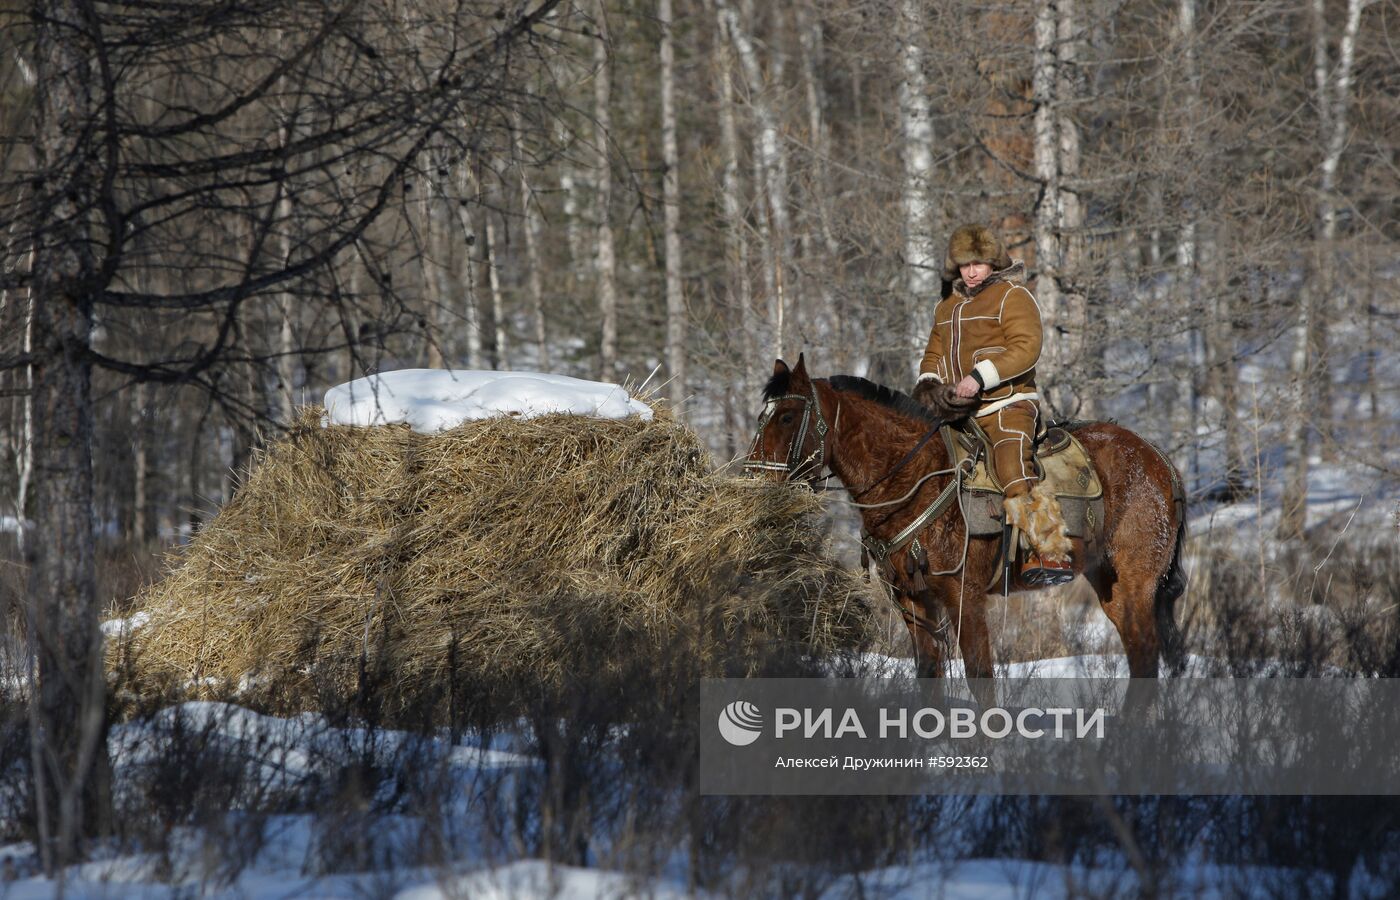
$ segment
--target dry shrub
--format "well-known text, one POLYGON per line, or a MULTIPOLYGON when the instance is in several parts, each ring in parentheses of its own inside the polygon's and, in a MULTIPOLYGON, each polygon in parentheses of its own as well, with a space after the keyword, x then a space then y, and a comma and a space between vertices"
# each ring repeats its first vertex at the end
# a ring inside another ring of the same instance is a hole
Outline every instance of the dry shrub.
MULTIPOLYGON (((151 617, 118 649, 119 658, 141 678, 182 681, 196 689, 292 679, 293 705, 316 708, 311 695, 329 679, 344 690, 362 689, 368 671, 376 672, 391 696, 435 685, 443 691, 503 691, 517 697, 559 690, 584 672, 607 675, 610 659, 695 657, 692 674, 751 673, 771 664, 775 651, 791 660, 863 642, 871 604, 864 581, 826 556, 817 499, 804 489, 713 473, 696 436, 660 409, 654 420, 602 420, 563 415, 479 420, 431 437, 401 427, 320 427, 321 409, 309 407, 289 435, 263 453, 234 497, 135 604, 151 617)), ((619 662, 615 673, 637 672, 635 662, 619 662)))

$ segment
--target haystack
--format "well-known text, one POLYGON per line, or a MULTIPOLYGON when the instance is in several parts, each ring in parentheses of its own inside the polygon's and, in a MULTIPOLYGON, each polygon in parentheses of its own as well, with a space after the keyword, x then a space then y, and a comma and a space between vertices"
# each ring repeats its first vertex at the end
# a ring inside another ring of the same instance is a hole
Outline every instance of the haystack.
POLYGON ((826 555, 817 499, 804 489, 715 473, 695 435, 660 409, 654 419, 605 420, 562 415, 474 420, 437 435, 422 435, 402 426, 322 427, 322 409, 311 407, 289 434, 262 453, 231 501, 174 560, 168 575, 136 600, 149 618, 120 650, 142 675, 166 677, 199 690, 261 679, 301 680, 307 703, 328 677, 350 690, 370 665, 403 689, 464 679, 472 685, 509 684, 528 691, 549 691, 569 682, 586 656, 695 654, 697 671, 712 674, 752 671, 773 647, 817 655, 864 641, 872 602, 865 581, 826 555))

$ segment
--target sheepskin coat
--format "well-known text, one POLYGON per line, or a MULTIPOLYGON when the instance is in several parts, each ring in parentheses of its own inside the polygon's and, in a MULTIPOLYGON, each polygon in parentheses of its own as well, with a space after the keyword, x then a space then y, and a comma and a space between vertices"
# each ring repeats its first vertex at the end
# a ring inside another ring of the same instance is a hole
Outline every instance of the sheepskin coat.
POLYGON ((1039 308, 1032 293, 1019 283, 1024 271, 1020 261, 992 274, 978 289, 970 291, 960 277, 954 282, 952 294, 937 304, 934 323, 920 368, 919 381, 932 379, 953 385, 975 373, 983 385, 977 417, 989 414, 1016 400, 1036 398, 1035 367, 1042 351, 1043 331, 1039 308))

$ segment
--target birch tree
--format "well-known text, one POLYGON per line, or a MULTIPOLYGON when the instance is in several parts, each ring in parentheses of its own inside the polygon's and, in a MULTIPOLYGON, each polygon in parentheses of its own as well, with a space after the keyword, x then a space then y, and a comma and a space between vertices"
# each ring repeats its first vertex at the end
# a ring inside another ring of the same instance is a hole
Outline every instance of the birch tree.
POLYGON ((924 25, 923 4, 917 0, 901 0, 898 15, 900 42, 901 75, 898 91, 899 117, 902 137, 904 238, 904 260, 906 268, 906 290, 916 304, 934 296, 937 289, 941 264, 932 231, 932 207, 928 191, 933 172, 932 148, 934 137, 924 66, 922 44, 924 25))
POLYGON ((1037 263, 1036 294, 1046 326, 1045 367, 1050 383, 1043 394, 1055 409, 1070 400, 1065 389, 1053 390, 1056 382, 1063 383, 1085 325, 1083 297, 1066 289, 1079 260, 1083 209, 1073 179, 1077 176, 1080 153, 1079 131, 1073 116, 1072 96, 1077 92, 1076 58, 1079 39, 1073 0, 1036 0, 1032 97, 1034 108, 1034 170, 1041 187, 1033 221, 1037 263))
POLYGON ((538 364, 541 371, 550 372, 551 362, 548 340, 543 281, 543 264, 539 249, 542 226, 538 202, 531 187, 528 168, 524 155, 519 115, 512 122, 512 149, 519 183, 523 238, 526 256, 526 275, 538 364))
POLYGON ((714 43, 715 75, 718 97, 722 169, 719 186, 724 238, 725 283, 730 314, 726 319, 734 324, 738 336, 734 348, 738 370, 742 373, 739 386, 745 397, 753 396, 751 378, 759 351, 750 268, 749 243, 744 212, 741 155, 737 121, 732 48, 726 36, 722 17, 716 17, 717 38, 714 43))
POLYGON ((611 161, 609 149, 610 133, 611 75, 608 31, 604 0, 597 0, 595 7, 593 52, 594 70, 594 127, 593 142, 595 147, 596 183, 595 189, 597 295, 601 322, 600 355, 600 378, 609 382, 617 377, 617 336, 618 320, 617 269, 614 234, 611 217, 612 193, 611 161))
MULTIPOLYGON (((1052 349, 1051 361, 1073 370, 1074 375, 1085 374, 1083 355, 1087 346, 1086 337, 1089 327, 1086 291, 1088 279, 1085 262, 1084 207, 1081 197, 1081 135, 1077 117, 1081 87, 1082 24, 1075 0, 1055 0, 1057 23, 1054 112, 1058 150, 1056 162, 1059 177, 1056 212, 1058 236, 1057 256, 1060 296, 1060 323, 1058 337, 1062 345, 1057 355, 1052 349)), ((1083 414, 1092 415, 1094 400, 1093 392, 1070 388, 1065 394, 1083 414)))
MULTIPOLYGON (((1201 384, 1206 363, 1204 338, 1201 327, 1200 272, 1197 263, 1197 209, 1193 198, 1187 198, 1184 220, 1181 224, 1176 250, 1176 272, 1177 300, 1183 312, 1182 330, 1188 341, 1188 366, 1184 384, 1188 394, 1189 426, 1194 430, 1200 419, 1201 384)), ((1177 114, 1182 120, 1181 130, 1184 152, 1183 169, 1195 172, 1199 155, 1195 154, 1200 83, 1196 50, 1196 0, 1177 0, 1177 35, 1182 67, 1185 95, 1183 107, 1177 114)), ((1200 474, 1198 442, 1191 444, 1190 479, 1198 481, 1200 474)))
MULTIPOLYGON (((24 362, 20 365, 13 393, 17 395, 16 419, 9 429, 10 451, 15 461, 15 496, 14 511, 17 548, 22 556, 26 550, 28 500, 33 474, 33 368, 28 362, 33 353, 33 298, 31 290, 13 291, 7 287, 0 287, 0 320, 12 322, 18 320, 21 335, 19 351, 24 362)), ((7 229, 4 250, 4 275, 15 277, 22 271, 32 271, 32 250, 22 250, 16 245, 29 236, 17 234, 19 222, 13 220, 7 229)), ((26 70, 28 86, 33 87, 32 70, 26 70)))
POLYGON ((495 226, 490 211, 486 209, 483 213, 485 221, 483 255, 489 290, 492 301, 492 316, 494 324, 494 368, 504 370, 511 368, 508 329, 508 320, 501 278, 501 268, 495 226))
MULTIPOLYGON (((919 0, 901 0, 898 11, 901 68, 898 90, 898 104, 902 143, 903 175, 902 196, 904 239, 905 286, 910 309, 916 310, 936 305, 942 264, 932 231, 933 208, 928 194, 933 172, 932 146, 934 138, 921 43, 925 31, 923 5, 919 0)), ((906 351, 905 345, 916 346, 919 338, 918 329, 932 324, 930 316, 902 315, 893 333, 904 334, 912 327, 915 334, 896 344, 896 351, 906 351)), ((915 354, 906 353, 910 360, 915 354)))
POLYGON ((1334 289, 1335 248, 1338 226, 1337 178, 1348 137, 1348 113, 1352 98, 1352 75, 1361 16, 1371 0, 1348 0, 1334 65, 1329 47, 1325 0, 1311 0, 1314 97, 1318 120, 1318 136, 1324 151, 1317 170, 1318 186, 1315 227, 1317 245, 1311 274, 1299 297, 1290 368, 1288 467, 1277 536, 1286 540, 1300 540, 1305 531, 1309 464, 1309 440, 1318 417, 1328 414, 1316 402, 1331 374, 1326 364, 1326 332, 1320 317, 1321 298, 1334 289))
POLYGON ((666 332, 666 355, 670 377, 670 394, 673 404, 680 404, 687 396, 685 304, 683 292, 680 229, 680 208, 681 204, 675 99, 675 52, 673 30, 674 17, 671 0, 658 0, 658 21, 661 31, 660 49, 663 174, 663 220, 665 250, 666 332))
POLYGON ((460 318, 461 312, 455 308, 452 278, 452 263, 456 242, 452 221, 451 166, 442 147, 425 152, 422 164, 424 187, 420 194, 419 218, 422 223, 423 245, 421 264, 427 307, 427 354, 429 368, 448 367, 451 342, 447 334, 449 324, 460 318))
MULTIPOLYGON (((473 205, 463 202, 458 205, 458 222, 463 236, 463 251, 459 257, 458 280, 462 288, 464 301, 463 309, 468 366, 473 369, 485 369, 484 354, 482 303, 478 287, 478 268, 473 253, 477 243, 478 232, 473 205)), ((460 196, 464 198, 474 195, 473 184, 469 161, 459 162, 457 179, 460 196)))
POLYGON ((810 145, 814 157, 811 195, 807 204, 814 218, 818 235, 812 237, 810 223, 803 233, 809 243, 803 254, 805 258, 823 255, 823 265, 816 267, 816 293, 821 302, 820 315, 829 319, 831 326, 824 335, 833 347, 833 365, 837 371, 849 371, 852 353, 846 338, 846 310, 834 283, 841 277, 841 247, 835 232, 832 209, 836 201, 837 187, 832 177, 832 143, 827 113, 828 97, 822 78, 827 69, 820 8, 803 3, 795 7, 810 145))
POLYGON ((772 107, 758 53, 750 34, 729 0, 714 0, 727 39, 733 47, 746 83, 749 102, 757 123, 755 164, 759 175, 760 218, 767 228, 766 255, 773 286, 768 300, 770 349, 772 357, 783 357, 788 336, 784 272, 788 262, 786 244, 790 231, 785 166, 777 117, 772 107))
POLYGON ((1060 197, 1059 141, 1057 135, 1057 77, 1056 44, 1058 36, 1056 6, 1053 0, 1036 0, 1034 34, 1033 99, 1034 109, 1034 167, 1041 189, 1034 216, 1034 236, 1038 269, 1036 273, 1036 295, 1046 327, 1046 344, 1044 353, 1049 371, 1056 369, 1061 361, 1060 342, 1057 336, 1062 320, 1062 263, 1059 223, 1060 197))

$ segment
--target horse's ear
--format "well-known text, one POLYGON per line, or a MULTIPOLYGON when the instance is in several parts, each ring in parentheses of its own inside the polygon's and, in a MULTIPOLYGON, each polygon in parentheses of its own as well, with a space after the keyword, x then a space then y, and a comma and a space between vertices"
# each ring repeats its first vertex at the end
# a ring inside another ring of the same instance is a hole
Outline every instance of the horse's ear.
POLYGON ((773 372, 773 376, 776 377, 789 374, 789 368, 785 362, 780 358, 775 361, 773 372))
POLYGON ((799 352, 799 357, 797 362, 793 369, 794 376, 803 378, 808 377, 805 368, 805 354, 799 352))

